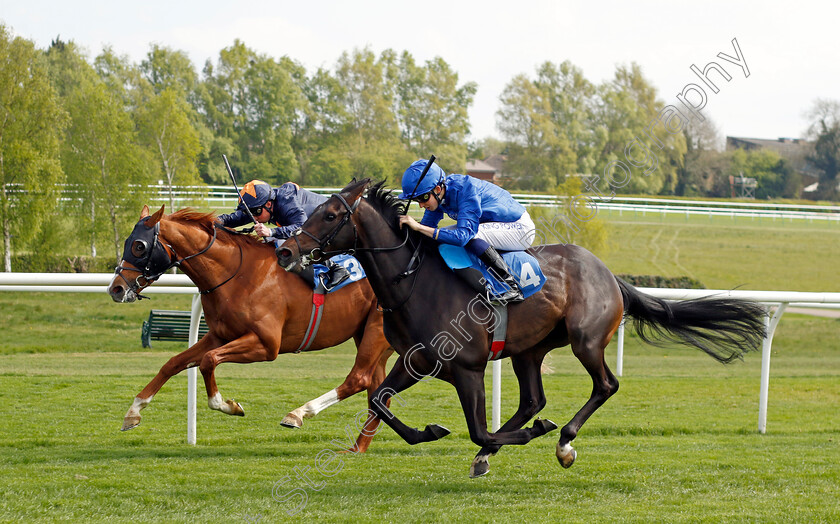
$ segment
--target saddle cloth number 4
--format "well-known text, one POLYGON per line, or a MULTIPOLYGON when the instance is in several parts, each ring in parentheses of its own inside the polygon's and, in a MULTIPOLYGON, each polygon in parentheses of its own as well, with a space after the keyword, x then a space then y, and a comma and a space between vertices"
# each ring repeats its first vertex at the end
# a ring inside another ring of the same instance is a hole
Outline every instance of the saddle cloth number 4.
POLYGON ((529 262, 526 262, 522 264, 518 280, 521 287, 540 286, 540 278, 537 273, 529 262))

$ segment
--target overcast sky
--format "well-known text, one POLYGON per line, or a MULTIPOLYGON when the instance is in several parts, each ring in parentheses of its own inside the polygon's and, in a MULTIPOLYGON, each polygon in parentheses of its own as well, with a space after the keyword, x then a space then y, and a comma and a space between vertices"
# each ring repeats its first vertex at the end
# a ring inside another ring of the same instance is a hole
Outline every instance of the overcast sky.
POLYGON ((78 43, 95 56, 107 44, 139 63, 153 42, 188 52, 199 72, 207 59, 216 60, 220 50, 238 38, 251 48, 274 57, 286 55, 302 63, 310 73, 320 66, 332 69, 341 52, 368 46, 378 55, 383 49, 408 50, 419 63, 439 55, 457 71, 461 82, 474 81, 479 87, 470 114, 473 139, 498 134, 495 117, 500 93, 513 76, 522 72, 532 77, 538 64, 568 60, 582 69, 589 80, 598 83, 612 77, 616 64, 638 62, 665 102, 676 103, 676 96, 689 82, 704 86, 709 98, 703 113, 713 119, 722 135, 767 138, 800 137, 808 125, 803 114, 816 98, 840 99, 840 67, 838 63, 838 5, 832 2, 780 1, 744 2, 718 1, 689 2, 623 1, 483 1, 468 2, 429 0, 421 2, 372 1, 185 1, 0 0, 0 20, 19 36, 34 40, 39 47, 46 47, 55 36, 78 43), (720 92, 713 94, 689 69, 692 63, 702 69, 712 60, 720 64, 733 77, 728 83, 712 73, 720 92), (738 66, 715 57, 720 52, 735 56, 731 39, 736 38, 750 73, 748 79, 738 66))

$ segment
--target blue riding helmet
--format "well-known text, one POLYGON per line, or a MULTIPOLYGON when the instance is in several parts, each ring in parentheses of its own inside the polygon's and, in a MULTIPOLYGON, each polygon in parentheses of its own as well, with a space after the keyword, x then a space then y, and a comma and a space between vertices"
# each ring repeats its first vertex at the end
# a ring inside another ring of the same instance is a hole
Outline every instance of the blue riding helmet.
POLYGON ((422 159, 414 162, 409 167, 404 173, 402 179, 402 188, 403 192, 399 196, 400 199, 412 199, 429 192, 445 179, 445 172, 436 164, 432 164, 425 176, 418 184, 420 177, 429 160, 422 159))
POLYGON ((263 205, 270 199, 272 191, 269 184, 260 180, 253 180, 244 185, 240 193, 242 200, 246 207, 251 208, 255 208, 263 205))

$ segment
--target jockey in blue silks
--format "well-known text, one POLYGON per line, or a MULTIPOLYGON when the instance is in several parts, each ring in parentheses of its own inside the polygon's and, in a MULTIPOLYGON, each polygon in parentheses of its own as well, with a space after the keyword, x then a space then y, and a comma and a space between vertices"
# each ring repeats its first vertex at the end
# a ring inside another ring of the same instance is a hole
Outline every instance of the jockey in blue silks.
MULTIPOLYGON (((254 232, 261 236, 273 241, 289 238, 296 230, 300 228, 314 209, 327 200, 327 197, 302 188, 292 182, 288 182, 275 189, 262 180, 253 180, 244 185, 240 193, 241 201, 234 213, 218 215, 218 222, 227 227, 236 227, 250 223, 251 219, 245 210, 246 206, 256 220, 254 232), (264 223, 271 223, 279 227, 269 229, 264 223)), ((349 277, 348 271, 341 265, 328 260, 325 263, 329 273, 325 286, 330 290, 349 277)), ((308 271, 301 272, 301 276, 312 286, 314 279, 310 265, 308 271)))
POLYGON ((418 160, 411 164, 402 177, 402 193, 399 198, 417 201, 425 213, 420 223, 408 215, 400 216, 400 225, 408 227, 440 242, 464 247, 479 258, 510 290, 495 299, 505 302, 515 302, 523 300, 521 288, 511 274, 505 262, 496 250, 519 251, 527 249, 533 241, 536 233, 534 224, 525 208, 513 198, 509 192, 491 183, 468 176, 458 174, 446 175, 442 169, 433 163, 424 177, 420 178, 427 165, 428 160, 418 160), (457 221, 456 225, 444 228, 437 227, 445 214, 457 221))

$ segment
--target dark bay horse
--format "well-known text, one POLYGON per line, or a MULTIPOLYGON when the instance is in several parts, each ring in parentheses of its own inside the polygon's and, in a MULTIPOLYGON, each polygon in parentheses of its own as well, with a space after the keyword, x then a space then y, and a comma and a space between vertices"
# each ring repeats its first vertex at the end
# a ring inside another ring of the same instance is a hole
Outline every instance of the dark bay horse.
POLYGON ((586 420, 620 387, 604 360, 604 350, 626 314, 633 319, 640 337, 679 342, 699 348, 720 362, 728 362, 759 346, 764 335, 764 309, 760 304, 724 298, 709 298, 685 301, 665 301, 644 294, 614 276, 597 257, 576 245, 548 245, 528 250, 540 259, 547 281, 542 290, 520 303, 509 305, 507 339, 502 356, 510 358, 519 383, 520 402, 516 413, 495 433, 488 432, 485 411, 484 375, 491 348, 491 329, 497 319, 483 297, 447 267, 436 250, 437 244, 414 232, 399 230, 398 216, 404 212, 404 204, 378 183, 362 198, 369 180, 351 183, 312 214, 299 233, 277 248, 278 262, 292 272, 326 253, 352 251, 361 263, 385 313, 384 334, 401 356, 373 397, 372 410, 409 444, 437 440, 450 432, 432 423, 422 431, 405 425, 389 410, 384 402, 429 375, 453 383, 460 399, 472 441, 481 447, 470 469, 471 476, 483 475, 489 468, 488 458, 506 444, 523 444, 558 427, 553 422, 537 419, 531 428, 521 429, 546 404, 540 371, 542 361, 550 350, 568 345, 593 379, 591 396, 561 431, 555 454, 563 467, 571 466, 577 455, 571 443, 586 420))
MULTIPOLYGON (((224 400, 217 388, 214 373, 216 366, 225 362, 244 363, 272 361, 281 353, 296 352, 305 337, 312 310, 312 290, 299 276, 288 273, 277 265, 273 246, 217 225, 213 214, 184 209, 165 216, 163 207, 151 216, 145 205, 140 220, 127 240, 122 260, 109 287, 109 293, 116 302, 133 302, 145 288, 175 263, 198 287, 209 331, 193 346, 170 359, 147 386, 138 394, 124 419, 122 430, 134 429, 140 422, 140 413, 169 378, 189 367, 198 366, 204 378, 210 408, 232 415, 244 415, 241 405, 233 400, 224 400)), ((393 352, 383 333, 381 312, 377 311, 375 296, 367 280, 362 279, 326 296, 321 326, 307 352, 331 347, 353 338, 357 347, 357 355, 351 371, 340 386, 292 411, 280 423, 286 427, 300 427, 303 420, 336 403, 365 389, 370 396, 384 379, 386 360, 393 352)), ((353 451, 366 451, 379 420, 371 415, 353 451)))

